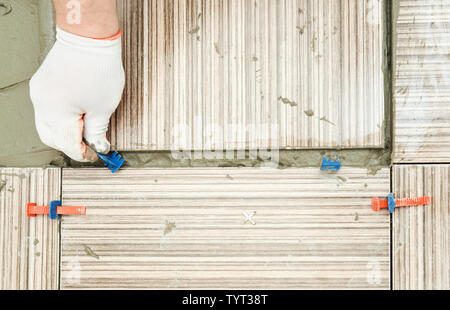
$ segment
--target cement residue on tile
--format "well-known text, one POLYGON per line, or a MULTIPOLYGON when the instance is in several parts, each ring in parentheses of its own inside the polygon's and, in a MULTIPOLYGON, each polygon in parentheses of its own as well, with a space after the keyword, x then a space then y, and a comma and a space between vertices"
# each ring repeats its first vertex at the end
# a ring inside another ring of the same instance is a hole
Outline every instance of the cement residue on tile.
POLYGON ((305 115, 309 117, 313 117, 315 114, 316 113, 312 110, 308 110, 304 111, 305 115))
POLYGON ((288 98, 283 97, 279 97, 279 101, 281 101, 283 103, 292 107, 297 107, 298 105, 297 103, 293 101, 288 98))
POLYGON ((7 182, 5 181, 0 181, 0 193, 6 188, 7 182))
POLYGON ((169 234, 176 228, 176 224, 177 223, 173 222, 166 220, 165 225, 164 236, 168 235, 169 234))
POLYGON ((94 258, 98 260, 101 258, 88 246, 87 245, 83 245, 85 253, 89 256, 94 258))

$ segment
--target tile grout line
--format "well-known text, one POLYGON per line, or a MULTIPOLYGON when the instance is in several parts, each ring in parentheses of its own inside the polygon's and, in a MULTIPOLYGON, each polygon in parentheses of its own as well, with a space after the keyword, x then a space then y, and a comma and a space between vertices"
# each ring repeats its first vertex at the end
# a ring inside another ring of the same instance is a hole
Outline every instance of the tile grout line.
MULTIPOLYGON (((393 260, 394 256, 393 237, 393 215, 391 212, 390 217, 390 291, 394 291, 394 280, 393 278, 394 274, 393 269, 394 265, 393 260)), ((390 179, 391 193, 395 192, 394 191, 393 176, 394 171, 392 166, 390 169, 391 173, 390 174, 390 179)))
MULTIPOLYGON (((61 220, 58 220, 58 255, 59 259, 58 266, 58 291, 62 290, 61 289, 61 279, 62 259, 62 224, 61 220)), ((63 167, 59 169, 60 174, 59 178, 60 182, 59 186, 60 188, 59 198, 62 202, 62 183, 63 167)))
MULTIPOLYGON (((393 141, 395 138, 394 126, 395 128, 395 97, 394 93, 395 87, 394 80, 395 82, 395 54, 394 50, 396 47, 394 41, 396 28, 394 24, 393 5, 391 1, 386 0, 384 1, 385 9, 385 22, 384 26, 386 32, 385 37, 386 51, 384 51, 384 57, 386 57, 386 63, 389 73, 385 73, 388 77, 384 76, 390 80, 385 82, 385 87, 389 87, 389 95, 385 94, 389 101, 390 107, 389 112, 391 116, 390 119, 390 145, 384 147, 390 147, 391 166, 390 169, 390 189, 392 194, 394 191, 394 186, 393 177, 395 163, 392 162, 393 154, 393 141)), ((390 251, 389 255, 390 259, 390 291, 394 291, 394 246, 393 242, 394 238, 394 231, 393 214, 390 214, 390 251)), ((388 142, 389 137, 385 137, 385 142, 388 142)))
POLYGON ((450 165, 450 162, 425 162, 427 163, 419 162, 412 162, 410 163, 394 163, 391 165, 396 166, 394 165, 403 166, 423 166, 440 165, 450 165))

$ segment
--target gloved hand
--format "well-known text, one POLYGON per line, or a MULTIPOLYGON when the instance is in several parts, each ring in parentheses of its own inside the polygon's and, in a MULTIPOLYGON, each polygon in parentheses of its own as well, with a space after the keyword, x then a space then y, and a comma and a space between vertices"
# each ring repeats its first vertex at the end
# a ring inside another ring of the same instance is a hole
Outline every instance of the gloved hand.
POLYGON ((64 153, 74 160, 82 162, 96 161, 98 158, 95 152, 106 153, 110 152, 110 144, 106 138, 110 118, 120 102, 125 82, 125 77, 121 54, 121 37, 108 40, 99 40, 82 37, 69 33, 57 27, 57 41, 40 68, 30 81, 30 95, 35 111, 35 118, 37 130, 43 143, 64 153), (83 142, 83 138, 88 142, 89 147, 83 142))

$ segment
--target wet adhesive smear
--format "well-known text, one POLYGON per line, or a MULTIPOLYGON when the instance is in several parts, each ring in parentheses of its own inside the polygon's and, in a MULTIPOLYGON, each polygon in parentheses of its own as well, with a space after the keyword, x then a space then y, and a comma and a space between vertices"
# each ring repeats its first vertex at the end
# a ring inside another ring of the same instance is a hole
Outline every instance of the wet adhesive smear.
POLYGON ((12 5, 10 3, 6 3, 0 2, 0 16, 4 16, 10 14, 12 11, 12 5))

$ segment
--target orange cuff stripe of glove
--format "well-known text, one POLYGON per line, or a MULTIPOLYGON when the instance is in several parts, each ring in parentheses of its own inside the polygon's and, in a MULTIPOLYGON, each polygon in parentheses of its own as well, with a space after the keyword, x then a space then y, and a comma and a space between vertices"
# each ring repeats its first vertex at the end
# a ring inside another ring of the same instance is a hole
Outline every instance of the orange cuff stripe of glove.
POLYGON ((92 38, 88 37, 91 39, 105 41, 113 41, 118 39, 122 36, 122 32, 119 28, 119 31, 115 35, 105 38, 92 38))

